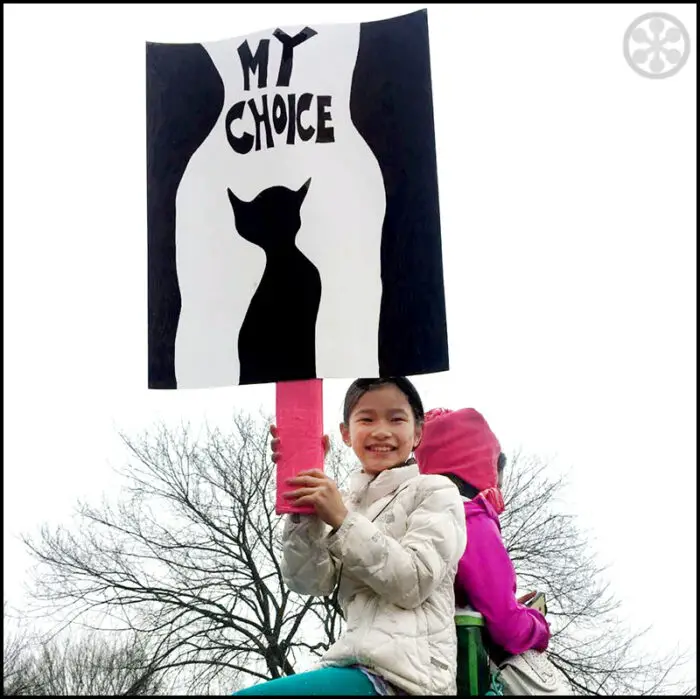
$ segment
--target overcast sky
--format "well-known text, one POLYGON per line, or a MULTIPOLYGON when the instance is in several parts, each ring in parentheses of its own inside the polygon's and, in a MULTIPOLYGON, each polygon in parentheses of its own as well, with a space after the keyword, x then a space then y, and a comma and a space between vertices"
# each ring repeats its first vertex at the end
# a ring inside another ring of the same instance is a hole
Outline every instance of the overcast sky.
MULTIPOLYGON (((415 379, 427 407, 476 407, 486 416, 507 452, 519 448, 549 459, 553 472, 570 471, 572 484, 566 504, 590 532, 627 619, 638 627, 654 622, 653 647, 696 646, 696 53, 676 75, 657 81, 640 76, 624 61, 623 38, 629 23, 657 6, 631 5, 487 5, 430 6, 429 20, 451 371, 415 379)), ((145 41, 209 41, 277 26, 366 21, 404 14, 424 5, 229 5, 4 5, 4 205, 4 597, 19 605, 28 560, 15 536, 43 523, 65 521, 78 497, 95 498, 118 487, 110 469, 125 459, 115 430, 140 431, 157 421, 226 424, 234 409, 275 410, 273 385, 161 392, 147 390, 145 41)), ((336 432, 347 379, 325 381, 325 428, 336 432)), ((696 51, 696 7, 688 3, 662 6, 686 26, 696 51)), ((347 331, 351 342, 353 306, 349 303, 347 331)))

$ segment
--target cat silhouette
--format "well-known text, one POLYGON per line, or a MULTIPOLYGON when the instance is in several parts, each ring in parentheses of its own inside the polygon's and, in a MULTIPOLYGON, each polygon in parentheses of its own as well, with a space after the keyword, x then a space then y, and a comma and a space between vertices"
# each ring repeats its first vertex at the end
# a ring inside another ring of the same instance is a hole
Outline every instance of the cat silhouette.
POLYGON ((266 263, 262 277, 248 308, 238 336, 238 348, 240 367, 239 384, 245 384, 316 378, 315 333, 316 323, 321 297, 321 280, 317 267, 296 247, 295 240, 301 225, 301 208, 311 183, 310 178, 296 191, 283 186, 274 186, 260 192, 253 200, 246 202, 227 189, 234 216, 236 230, 242 238, 262 248, 266 256, 266 263))

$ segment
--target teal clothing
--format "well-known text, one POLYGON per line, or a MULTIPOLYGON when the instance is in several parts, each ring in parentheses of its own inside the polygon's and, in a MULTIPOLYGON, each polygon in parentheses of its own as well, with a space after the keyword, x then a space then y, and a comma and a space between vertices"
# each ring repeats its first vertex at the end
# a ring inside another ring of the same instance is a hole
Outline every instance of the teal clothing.
POLYGON ((243 695, 303 696, 379 696, 369 678, 359 668, 345 667, 326 667, 321 669, 309 671, 268 681, 234 692, 233 696, 243 695))

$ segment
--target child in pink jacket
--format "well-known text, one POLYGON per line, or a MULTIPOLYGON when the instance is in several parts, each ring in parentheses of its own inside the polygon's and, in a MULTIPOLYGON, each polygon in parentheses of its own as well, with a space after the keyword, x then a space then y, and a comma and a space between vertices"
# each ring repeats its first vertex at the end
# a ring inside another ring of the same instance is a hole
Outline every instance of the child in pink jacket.
POLYGON ((470 606, 482 614, 490 640, 508 654, 518 654, 530 649, 541 651, 547 648, 550 636, 549 625, 541 613, 522 604, 516 599, 516 577, 514 568, 501 537, 499 515, 505 508, 499 485, 499 460, 505 466, 505 456, 501 454, 499 443, 481 414, 475 410, 469 408, 455 411, 436 409, 426 413, 422 440, 415 453, 421 473, 445 475, 455 483, 463 494, 467 528, 467 546, 459 563, 455 583, 456 606, 470 606))

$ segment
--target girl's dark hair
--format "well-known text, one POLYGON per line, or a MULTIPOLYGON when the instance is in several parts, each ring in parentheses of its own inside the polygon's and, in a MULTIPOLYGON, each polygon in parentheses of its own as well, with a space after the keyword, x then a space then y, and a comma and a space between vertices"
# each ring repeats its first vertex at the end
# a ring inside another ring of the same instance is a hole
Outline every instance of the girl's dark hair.
MULTIPOLYGON (((475 487, 458 476, 446 472, 444 475, 456 485, 461 495, 470 499, 475 498, 480 491, 475 487)), ((504 469, 506 465, 507 459, 506 455, 502 452, 500 452, 498 457, 497 466, 497 472, 500 474, 504 469)))
POLYGON ((405 377, 389 377, 385 378, 358 378, 351 384, 346 393, 343 410, 343 423, 348 424, 351 413, 362 396, 366 393, 386 385, 393 385, 405 395, 412 410, 416 423, 423 424, 425 413, 421 399, 415 386, 405 377))

